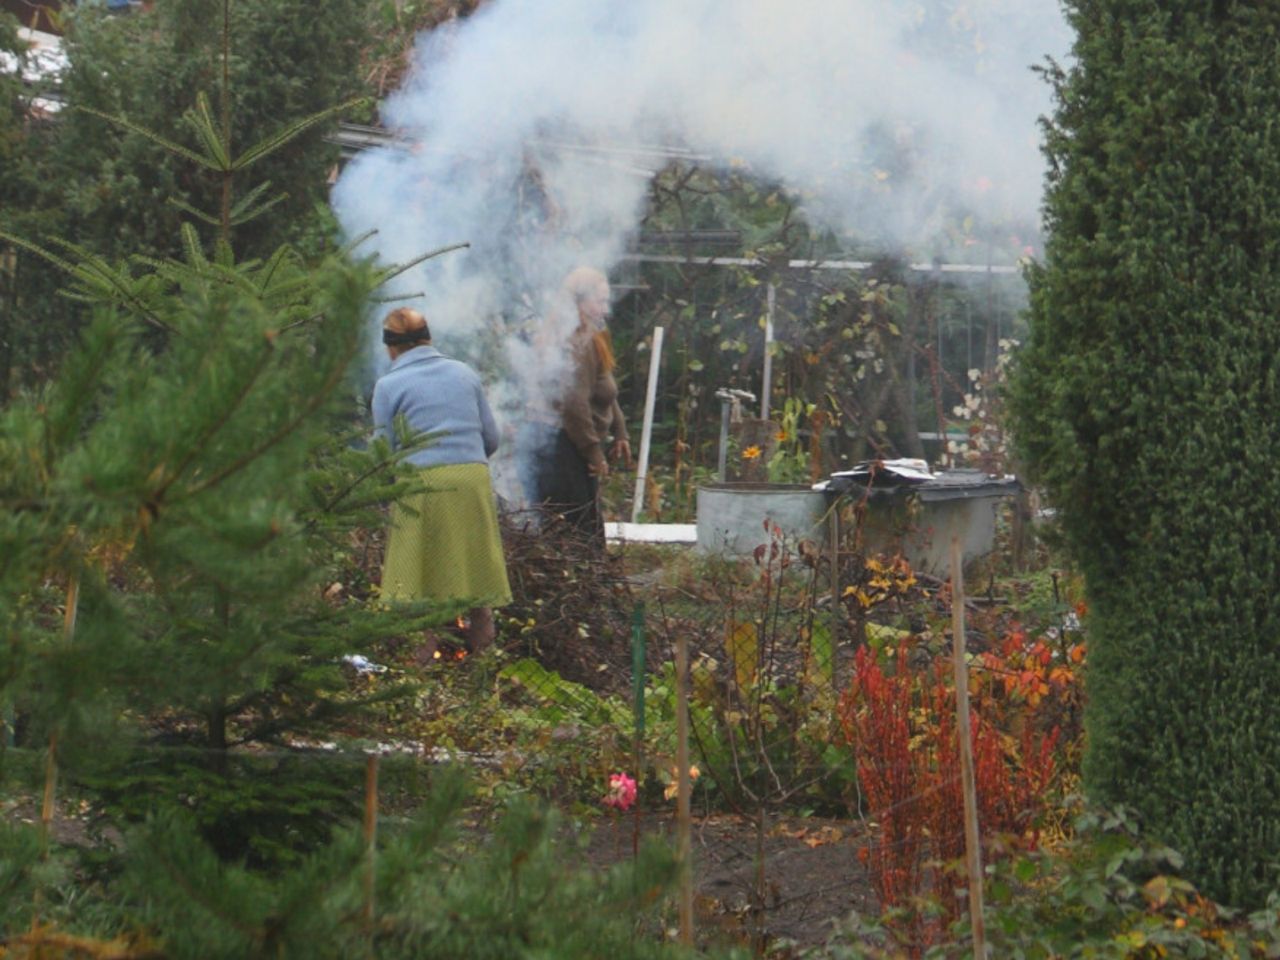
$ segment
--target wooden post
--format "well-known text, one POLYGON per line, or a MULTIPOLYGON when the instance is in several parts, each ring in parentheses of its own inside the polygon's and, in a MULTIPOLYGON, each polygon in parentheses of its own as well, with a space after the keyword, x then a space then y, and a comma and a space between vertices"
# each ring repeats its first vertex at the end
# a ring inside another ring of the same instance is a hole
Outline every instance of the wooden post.
POLYGON ((363 833, 366 846, 366 857, 364 883, 363 921, 367 929, 371 930, 374 916, 375 870, 377 823, 378 815, 378 782, 379 756, 376 752, 366 756, 365 779, 365 799, 363 833))
POLYGON ((842 592, 840 560, 840 501, 837 497, 829 506, 830 574, 831 626, 830 663, 824 667, 824 675, 830 678, 833 691, 837 689, 836 651, 839 645, 842 614, 841 608, 842 592))
POLYGON ((689 714, 688 710, 689 680, 688 639, 684 631, 678 631, 676 648, 677 722, 677 854, 680 865, 679 910, 679 943, 692 948, 694 941, 693 918, 693 876, 691 858, 691 784, 689 764, 689 714))
POLYGON ((975 960, 987 960, 985 940, 982 864, 970 722, 964 610, 963 557, 959 536, 952 536, 950 552, 952 588, 953 657, 956 696, 957 735, 960 754, 964 809, 965 839, 970 911, 975 960))
POLYGON ((55 807, 57 772, 57 756, 58 734, 55 729, 50 735, 45 767, 45 778, 41 811, 39 834, 40 849, 43 857, 48 855, 48 843, 55 807))
MULTIPOLYGON (((56 787, 58 772, 57 758, 58 732, 56 728, 50 735, 45 767, 45 779, 41 810, 40 829, 40 841, 42 853, 47 854, 48 839, 55 811, 56 787)), ((69 645, 74 637, 78 612, 79 575, 72 573, 67 588, 64 616, 64 643, 69 645)))

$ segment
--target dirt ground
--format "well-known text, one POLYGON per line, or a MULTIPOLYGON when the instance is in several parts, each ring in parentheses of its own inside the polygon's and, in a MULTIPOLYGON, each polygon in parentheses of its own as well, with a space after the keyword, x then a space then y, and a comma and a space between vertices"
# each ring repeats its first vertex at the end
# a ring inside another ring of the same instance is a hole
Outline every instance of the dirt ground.
MULTIPOLYGON (((772 819, 763 843, 765 897, 757 908, 756 824, 731 816, 718 815, 694 818, 692 838, 695 886, 695 924, 698 941, 731 941, 746 944, 763 941, 776 947, 785 940, 804 948, 825 942, 834 922, 855 910, 867 916, 880 913, 865 869, 856 856, 862 843, 862 826, 856 821, 785 817, 772 819)), ((604 867, 632 854, 637 822, 629 812, 615 821, 602 821, 591 837, 588 854, 593 864, 604 867)), ((675 844, 675 824, 672 815, 641 814, 640 836, 659 836, 675 844)))

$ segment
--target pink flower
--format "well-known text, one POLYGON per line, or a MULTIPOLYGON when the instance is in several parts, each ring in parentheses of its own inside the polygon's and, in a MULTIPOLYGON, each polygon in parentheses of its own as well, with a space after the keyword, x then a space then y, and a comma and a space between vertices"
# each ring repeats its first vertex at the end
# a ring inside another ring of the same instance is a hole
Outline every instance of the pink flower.
POLYGON ((637 794, 637 786, 636 781, 625 773, 617 773, 610 776, 608 793, 603 799, 604 804, 622 811, 628 810, 635 802, 637 794))

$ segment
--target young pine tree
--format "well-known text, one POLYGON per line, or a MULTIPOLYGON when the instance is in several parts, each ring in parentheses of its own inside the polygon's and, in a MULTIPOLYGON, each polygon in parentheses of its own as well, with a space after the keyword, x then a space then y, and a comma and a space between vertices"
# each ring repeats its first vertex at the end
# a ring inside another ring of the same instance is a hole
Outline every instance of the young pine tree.
POLYGON ((54 768, 100 788, 111 805, 131 816, 165 803, 187 805, 223 855, 273 862, 323 838, 360 784, 357 770, 345 782, 328 771, 281 761, 256 766, 230 750, 247 744, 285 746, 289 737, 324 735, 368 698, 353 693, 341 672, 340 657, 420 623, 425 610, 396 613, 365 604, 332 605, 321 596, 333 555, 352 528, 381 524, 375 506, 401 492, 385 442, 354 450, 348 371, 364 349, 365 307, 390 272, 335 253, 311 263, 285 245, 263 259, 238 257, 235 230, 273 207, 274 198, 262 186, 236 194, 246 172, 335 114, 325 110, 245 148, 232 139, 232 92, 224 83, 217 111, 200 95, 175 133, 150 131, 125 118, 94 117, 103 128, 120 127, 188 161, 208 184, 213 211, 179 204, 190 220, 177 231, 182 257, 135 257, 120 265, 64 240, 55 252, 4 232, 0 239, 61 268, 72 280, 67 294, 88 304, 93 318, 51 382, 0 410, 0 624, 8 641, 0 649, 0 699, 23 725, 25 743, 47 747, 54 768))
POLYGON ((1273 716, 1280 689, 1280 541, 1273 532, 1280 502, 1280 323, 1280 124, 1280 6, 1249 0, 1070 0, 1065 5, 1077 35, 1072 66, 1049 71, 1057 96, 1056 116, 1046 125, 1049 172, 1045 215, 1049 236, 1043 265, 1032 272, 1031 334, 1013 387, 1015 425, 1028 462, 1060 510, 1069 542, 1086 575, 1091 607, 1086 787, 1095 799, 1135 807, 1150 832, 1185 853, 1189 871, 1208 894, 1241 906, 1260 904, 1274 884, 1280 856, 1280 727, 1273 716))

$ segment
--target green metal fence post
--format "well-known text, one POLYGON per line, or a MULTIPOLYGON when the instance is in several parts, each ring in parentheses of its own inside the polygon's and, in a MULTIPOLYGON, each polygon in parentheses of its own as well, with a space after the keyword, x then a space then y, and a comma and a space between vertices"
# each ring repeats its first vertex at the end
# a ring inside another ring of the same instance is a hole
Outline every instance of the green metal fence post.
POLYGON ((644 602, 638 602, 633 612, 632 623, 632 656, 633 678, 634 728, 637 751, 637 764, 639 761, 639 746, 643 740, 645 729, 645 707, 646 653, 644 622, 644 602))
MULTIPOLYGON (((646 657, 643 602, 638 602, 633 612, 632 625, 632 646, 634 730, 634 765, 636 782, 640 785, 644 776, 643 750, 645 725, 645 701, 646 657)), ((638 801, 634 807, 633 832, 633 856, 637 856, 641 829, 641 805, 638 801)))

